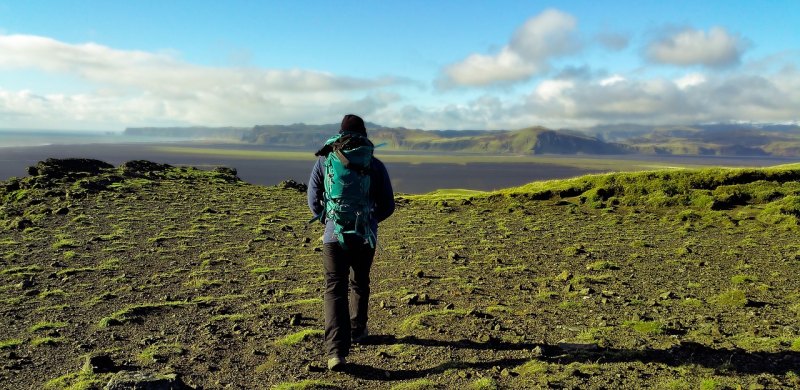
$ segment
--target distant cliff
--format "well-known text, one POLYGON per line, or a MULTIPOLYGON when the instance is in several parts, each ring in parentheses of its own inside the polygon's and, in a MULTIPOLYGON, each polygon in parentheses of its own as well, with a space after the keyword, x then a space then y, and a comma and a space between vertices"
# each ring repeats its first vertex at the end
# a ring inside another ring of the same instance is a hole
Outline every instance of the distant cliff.
MULTIPOLYGON (((389 128, 367 123, 369 138, 376 144, 385 143, 388 150, 465 152, 488 153, 501 154, 505 153, 522 154, 626 154, 633 150, 624 145, 604 142, 592 137, 537 127, 511 131, 468 130, 462 131, 447 130, 439 131, 417 130, 401 128, 389 128)), ((242 137, 243 141, 259 144, 273 146, 318 148, 339 129, 337 124, 321 125, 291 124, 293 125, 273 125, 255 126, 250 133, 242 137)))
POLYGON ((723 124, 705 124, 682 126, 648 126, 624 124, 596 126, 583 131, 605 141, 611 140, 628 145, 639 153, 644 154, 743 156, 770 156, 793 157, 800 156, 800 126, 794 123, 784 124, 727 123, 723 124))
POLYGON ((244 134, 250 132, 253 128, 245 127, 153 127, 126 128, 122 135, 131 136, 166 137, 187 138, 194 138, 231 139, 240 140, 244 134))

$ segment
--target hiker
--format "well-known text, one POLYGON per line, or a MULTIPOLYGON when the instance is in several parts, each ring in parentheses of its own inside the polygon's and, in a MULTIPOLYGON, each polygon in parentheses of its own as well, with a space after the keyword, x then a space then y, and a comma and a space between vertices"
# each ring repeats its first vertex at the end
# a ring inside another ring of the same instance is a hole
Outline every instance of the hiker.
POLYGON ((349 114, 344 116, 339 133, 330 139, 316 154, 318 158, 310 176, 307 193, 308 204, 314 217, 325 224, 323 239, 324 297, 324 314, 325 318, 324 339, 328 370, 339 371, 344 370, 351 343, 363 342, 368 334, 367 328, 370 273, 377 243, 377 224, 389 217, 395 210, 393 191, 388 173, 383 163, 372 155, 374 146, 368 139, 363 119, 355 115, 349 114))

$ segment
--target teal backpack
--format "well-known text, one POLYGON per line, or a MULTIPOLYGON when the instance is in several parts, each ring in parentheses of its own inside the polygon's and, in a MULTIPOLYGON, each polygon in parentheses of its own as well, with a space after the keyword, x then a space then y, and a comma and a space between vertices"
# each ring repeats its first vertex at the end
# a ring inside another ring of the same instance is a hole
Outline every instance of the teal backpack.
POLYGON ((370 167, 375 147, 371 141, 363 134, 351 132, 345 132, 332 137, 326 141, 325 145, 316 155, 326 157, 324 164, 324 195, 325 207, 324 212, 317 217, 324 223, 328 220, 334 221, 334 232, 340 244, 345 247, 344 234, 354 234, 362 238, 374 248, 376 239, 370 225, 371 204, 370 199, 370 167))

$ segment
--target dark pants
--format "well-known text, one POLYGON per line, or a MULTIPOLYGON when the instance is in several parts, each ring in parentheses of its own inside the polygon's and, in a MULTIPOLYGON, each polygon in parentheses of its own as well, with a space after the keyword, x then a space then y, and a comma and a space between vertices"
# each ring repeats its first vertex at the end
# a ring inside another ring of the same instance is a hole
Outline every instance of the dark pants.
POLYGON ((324 299, 325 326, 324 331, 325 347, 328 357, 338 356, 343 357, 348 355, 351 343, 351 336, 360 334, 366 329, 370 283, 369 275, 374 256, 375 250, 356 236, 345 235, 346 250, 338 242, 324 244, 323 251, 323 261, 325 285, 324 299))

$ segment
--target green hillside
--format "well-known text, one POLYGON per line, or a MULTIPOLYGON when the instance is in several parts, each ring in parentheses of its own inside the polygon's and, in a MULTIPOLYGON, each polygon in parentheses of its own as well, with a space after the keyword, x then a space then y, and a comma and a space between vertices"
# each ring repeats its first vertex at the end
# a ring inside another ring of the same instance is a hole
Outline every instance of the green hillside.
POLYGON ((240 182, 234 170, 222 168, 208 171, 136 161, 114 167, 92 160, 49 160, 29 170, 30 176, 0 183, 0 383, 4 388, 87 389, 147 376, 179 388, 374 388, 378 389, 609 388, 797 388, 800 384, 800 245, 800 164, 760 169, 689 169, 607 174, 536 183, 496 192, 444 191, 418 196, 397 195, 398 212, 381 225, 379 246, 372 272, 371 342, 353 348, 348 373, 329 373, 323 368, 320 224, 309 225, 303 186, 289 181, 270 188, 240 182))

